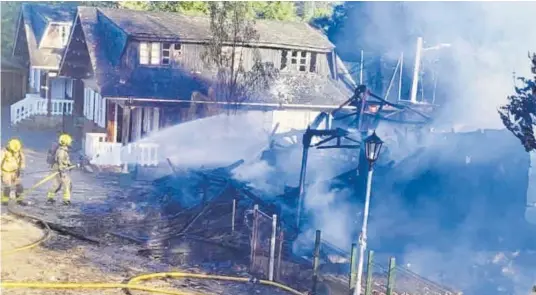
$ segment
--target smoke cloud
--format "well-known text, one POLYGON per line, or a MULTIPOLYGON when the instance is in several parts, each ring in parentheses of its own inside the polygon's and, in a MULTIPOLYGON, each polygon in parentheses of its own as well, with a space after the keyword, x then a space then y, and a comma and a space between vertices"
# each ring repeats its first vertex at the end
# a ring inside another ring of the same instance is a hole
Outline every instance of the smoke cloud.
MULTIPOLYGON (((396 256, 413 270, 425 276, 464 290, 468 294, 526 294, 536 279, 535 243, 527 247, 528 235, 536 236, 536 230, 528 225, 523 217, 528 180, 528 156, 514 137, 506 131, 459 134, 426 134, 421 138, 411 131, 405 135, 398 126, 382 123, 377 131, 386 143, 382 161, 375 171, 369 232, 369 248, 396 256), (382 164, 394 160, 394 166, 387 168, 382 164)), ((497 109, 513 91, 513 71, 519 76, 530 76, 527 51, 536 51, 536 2, 360 2, 348 5, 350 10, 342 31, 334 37, 338 50, 343 53, 364 49, 379 52, 393 62, 404 52, 404 79, 411 76, 416 38, 423 37, 426 49, 440 43, 452 44, 449 48, 425 51, 423 55, 424 84, 432 68, 439 73, 438 103, 441 107, 434 123, 438 128, 471 131, 480 128, 503 129, 497 109)), ((260 160, 259 152, 270 145, 269 133, 260 114, 252 113, 233 116, 217 116, 181 124, 158 132, 144 140, 161 144, 163 158, 169 157, 175 165, 190 168, 224 166, 243 158, 247 162, 233 172, 235 176, 274 196, 283 193, 285 186, 298 187, 302 144, 279 155, 276 166, 260 160)), ((295 249, 312 241, 316 229, 322 230, 324 239, 342 249, 348 249, 360 230, 363 198, 348 189, 334 188, 322 181, 358 166, 344 159, 345 151, 332 150, 328 161, 312 149, 308 163, 305 208, 311 218, 306 232, 298 238, 295 249)), ((404 98, 409 99, 409 81, 404 81, 404 98)))

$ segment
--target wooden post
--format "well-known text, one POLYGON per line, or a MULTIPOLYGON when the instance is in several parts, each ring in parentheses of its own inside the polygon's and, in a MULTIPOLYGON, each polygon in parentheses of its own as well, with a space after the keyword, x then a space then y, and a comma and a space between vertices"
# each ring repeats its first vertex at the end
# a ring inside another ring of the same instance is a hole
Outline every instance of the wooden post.
POLYGON ((370 250, 372 251, 369 251, 367 265, 367 273, 366 284, 365 295, 371 295, 372 293, 372 283, 373 267, 373 263, 374 251, 370 250))
POLYGON ((54 76, 54 75, 49 72, 45 74, 46 76, 45 80, 46 86, 45 90, 47 102, 47 115, 49 118, 52 114, 52 102, 51 91, 51 77, 54 76))
POLYGON ((385 295, 393 295, 394 292, 393 291, 395 283, 395 258, 390 258, 389 264, 388 279, 387 290, 387 294, 385 295))
POLYGON ((277 215, 275 214, 273 215, 272 216, 272 232, 270 245, 269 276, 269 280, 272 281, 274 280, 274 276, 275 256, 276 234, 277 228, 277 215))
POLYGON ((312 289, 312 295, 316 295, 317 293, 318 272, 319 264, 320 249, 321 237, 321 232, 320 230, 316 230, 316 234, 314 252, 313 268, 312 289))
POLYGON ((279 239, 279 249, 278 260, 276 269, 276 280, 278 281, 280 280, 281 272, 281 263, 283 250, 284 232, 279 227, 279 234, 280 232, 279 239))
POLYGON ((353 243, 351 247, 351 251, 350 268, 351 269, 350 276, 349 285, 350 291, 350 295, 354 294, 357 276, 357 265, 358 251, 357 244, 353 243))
MULTIPOLYGON (((130 136, 130 114, 131 112, 130 107, 126 106, 123 106, 123 115, 122 130, 122 134, 121 141, 123 146, 124 146, 128 145, 130 136)), ((128 164, 125 160, 123 163, 123 173, 128 173, 128 164)))
POLYGON ((251 245, 250 269, 250 272, 253 272, 255 262, 255 258, 257 242, 257 237, 258 211, 259 207, 256 203, 256 205, 254 205, 253 214, 253 224, 252 228, 251 245))
POLYGON ((236 207, 236 199, 233 199, 232 206, 232 216, 231 221, 232 232, 234 235, 235 229, 235 223, 236 207))

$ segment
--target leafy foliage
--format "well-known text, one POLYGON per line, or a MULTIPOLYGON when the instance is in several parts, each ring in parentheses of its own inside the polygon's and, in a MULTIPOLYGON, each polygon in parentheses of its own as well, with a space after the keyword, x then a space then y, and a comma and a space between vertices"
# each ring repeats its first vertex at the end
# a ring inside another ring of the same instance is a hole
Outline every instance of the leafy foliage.
POLYGON ((178 12, 190 15, 200 15, 208 13, 208 3, 201 1, 123 1, 121 2, 117 2, 118 7, 121 8, 137 10, 157 11, 170 12, 178 12))
POLYGON ((517 78, 523 83, 523 87, 516 87, 515 91, 516 94, 508 97, 508 103, 505 105, 500 107, 499 113, 505 127, 519 139, 527 152, 536 150, 536 140, 535 136, 536 118, 536 53, 531 56, 529 54, 532 64, 532 71, 535 76, 533 80, 522 78, 517 78))
POLYGON ((210 26, 212 38, 201 56, 208 68, 215 70, 215 79, 212 96, 214 100, 227 102, 236 107, 259 91, 268 88, 277 75, 277 71, 272 63, 262 63, 260 52, 254 45, 260 38, 254 27, 255 21, 252 17, 251 3, 245 2, 229 2, 213 2, 209 3, 210 15, 210 26), (253 62, 248 69, 244 56, 252 54, 253 62))

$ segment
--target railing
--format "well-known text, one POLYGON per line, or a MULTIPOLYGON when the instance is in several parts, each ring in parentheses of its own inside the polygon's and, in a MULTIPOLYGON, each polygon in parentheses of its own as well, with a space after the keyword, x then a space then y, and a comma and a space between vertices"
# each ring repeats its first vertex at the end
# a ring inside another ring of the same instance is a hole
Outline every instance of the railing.
MULTIPOLYGON (((27 119, 35 115, 47 115, 47 99, 44 99, 35 94, 26 94, 25 98, 11 105, 11 124, 14 125, 25 119, 27 119)), ((52 104, 51 115, 61 115, 63 114, 68 115, 72 115, 73 105, 74 101, 70 100, 56 100, 54 99, 50 101, 52 104)))
POLYGON ((121 143, 106 142, 106 133, 86 133, 83 146, 84 146, 84 152, 92 164, 102 166, 119 166, 125 164, 137 164, 143 166, 157 166, 159 161, 158 156, 158 144, 150 143, 133 143, 123 147, 121 143))

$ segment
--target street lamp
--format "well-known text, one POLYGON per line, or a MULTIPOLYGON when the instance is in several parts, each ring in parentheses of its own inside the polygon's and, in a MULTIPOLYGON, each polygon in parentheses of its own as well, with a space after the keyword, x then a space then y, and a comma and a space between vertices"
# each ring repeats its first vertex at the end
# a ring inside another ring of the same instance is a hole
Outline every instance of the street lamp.
POLYGON ((362 227, 360 236, 359 240, 360 250, 358 264, 357 280, 354 292, 355 295, 361 295, 361 290, 363 273, 364 259, 366 248, 368 218, 369 212, 371 189, 373 170, 374 164, 377 160, 382 148, 383 142, 374 132, 372 135, 365 139, 365 151, 366 157, 369 163, 368 169, 365 202, 362 227))

